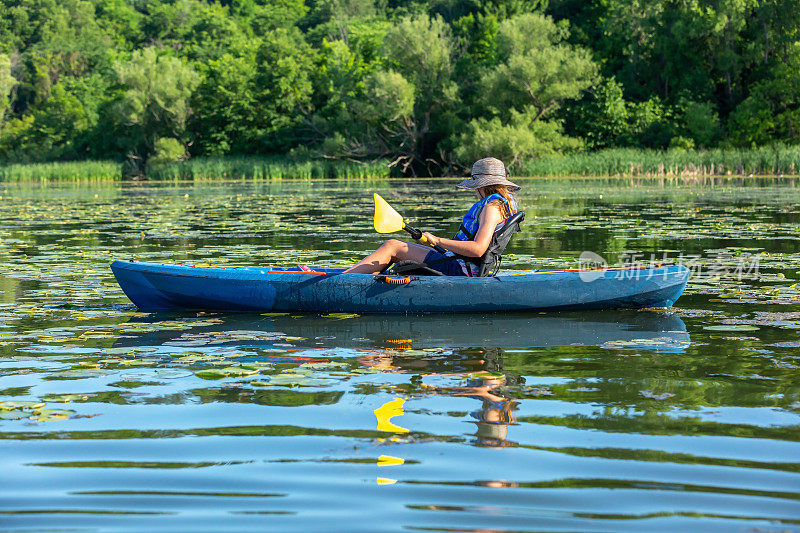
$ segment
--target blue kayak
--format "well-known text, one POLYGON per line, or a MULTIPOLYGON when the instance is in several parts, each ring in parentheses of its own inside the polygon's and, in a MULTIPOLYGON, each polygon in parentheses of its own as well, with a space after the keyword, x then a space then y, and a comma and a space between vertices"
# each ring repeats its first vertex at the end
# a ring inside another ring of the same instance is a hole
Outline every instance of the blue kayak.
POLYGON ((670 307, 682 294, 690 272, 685 266, 673 265, 649 268, 543 271, 504 271, 496 276, 476 278, 457 276, 391 276, 344 273, 342 269, 319 269, 309 272, 298 269, 281 269, 273 267, 227 267, 176 265, 143 262, 113 261, 111 268, 121 288, 135 305, 145 311, 192 309, 270 312, 427 313, 451 313, 670 307))

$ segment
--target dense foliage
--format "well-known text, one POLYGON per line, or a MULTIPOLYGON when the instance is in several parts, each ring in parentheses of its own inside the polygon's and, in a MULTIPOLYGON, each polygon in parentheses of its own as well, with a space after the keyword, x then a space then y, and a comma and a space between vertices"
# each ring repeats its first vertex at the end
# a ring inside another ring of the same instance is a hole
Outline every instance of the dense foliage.
POLYGON ((493 153, 519 168, 533 158, 605 148, 729 148, 800 142, 800 1, 788 0, 435 0, 411 2, 402 0, 3 0, 0 4, 0 163, 113 158, 125 162, 132 173, 140 172, 150 162, 167 162, 197 156, 255 155, 364 162, 386 159, 407 175, 456 172, 474 158, 493 153))

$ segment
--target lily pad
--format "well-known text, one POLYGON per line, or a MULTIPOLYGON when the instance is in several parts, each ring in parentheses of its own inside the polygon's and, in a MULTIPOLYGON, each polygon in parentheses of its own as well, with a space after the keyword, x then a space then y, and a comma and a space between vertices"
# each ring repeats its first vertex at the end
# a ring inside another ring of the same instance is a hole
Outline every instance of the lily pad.
POLYGON ((0 411, 0 420, 19 420, 25 418, 30 418, 31 414, 24 411, 18 410, 14 410, 12 411, 0 411))
POLYGON ((61 420, 67 420, 76 414, 76 412, 71 410, 57 409, 41 409, 33 413, 32 419, 43 422, 61 420))
POLYGON ((505 374, 498 372, 493 372, 486 371, 482 372, 472 373, 468 375, 468 378, 474 380, 486 380, 505 379, 505 374))
POLYGON ((193 375, 191 371, 177 368, 158 368, 156 369, 127 371, 120 375, 127 381, 141 381, 167 379, 178 379, 193 375))
POLYGON ((657 394, 649 390, 638 391, 640 395, 646 398, 658 400, 662 400, 670 398, 675 396, 675 394, 666 392, 665 393, 657 394))
POLYGON ((42 402, 36 401, 2 401, 0 404, 0 410, 7 411, 7 410, 30 409, 36 409, 43 408, 46 404, 42 402))
POLYGON ((761 329, 757 326, 750 325, 744 324, 728 324, 724 325, 719 325, 705 326, 703 329, 711 331, 755 331, 761 329))

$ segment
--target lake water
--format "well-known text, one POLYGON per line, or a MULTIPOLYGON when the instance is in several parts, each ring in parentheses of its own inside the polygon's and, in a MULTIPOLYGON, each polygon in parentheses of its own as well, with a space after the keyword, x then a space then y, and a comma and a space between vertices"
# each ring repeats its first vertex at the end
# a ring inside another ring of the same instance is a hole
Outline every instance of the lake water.
POLYGON ((800 531, 800 289, 800 191, 793 180, 680 181, 530 180, 520 198, 528 218, 503 261, 514 268, 569 268, 584 250, 602 255, 609 263, 680 261, 694 270, 688 290, 671 310, 448 316, 384 316, 197 313, 152 314, 137 312, 118 287, 107 265, 114 259, 243 265, 348 265, 383 241, 372 230, 371 192, 378 192, 421 227, 448 236, 474 198, 453 190, 451 181, 322 182, 0 186, 0 530, 73 531, 250 531, 800 531))

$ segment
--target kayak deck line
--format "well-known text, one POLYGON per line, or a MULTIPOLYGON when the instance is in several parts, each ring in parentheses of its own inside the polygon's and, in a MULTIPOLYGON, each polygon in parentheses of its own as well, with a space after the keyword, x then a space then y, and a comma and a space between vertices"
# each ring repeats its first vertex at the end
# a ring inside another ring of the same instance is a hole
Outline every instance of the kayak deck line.
POLYGON ((308 271, 302 271, 280 270, 271 270, 266 272, 269 274, 290 274, 313 275, 319 275, 324 276, 328 274, 326 272, 308 271))
POLYGON ((503 275, 513 276, 535 274, 555 273, 566 272, 582 272, 613 271, 641 270, 645 270, 661 268, 668 266, 660 263, 651 266, 641 265, 625 267, 602 267, 590 269, 583 269, 579 268, 575 269, 563 269, 543 270, 521 271, 511 272, 503 275))
MULTIPOLYGON (((513 276, 570 272, 585 272, 610 271, 643 270, 655 269, 673 265, 666 265, 662 263, 651 265, 640 265, 624 267, 603 267, 588 269, 577 268, 575 269, 548 269, 521 271, 510 271, 486 277, 513 276)), ((161 266, 174 266, 194 268, 205 268, 228 269, 240 268, 241 269, 259 269, 264 267, 251 266, 214 265, 201 263, 197 264, 174 263, 162 263, 161 266)), ((329 272, 314 271, 307 271, 299 270, 270 270, 266 271, 267 274, 320 275, 324 276, 329 274, 329 272)), ((344 273, 344 269, 332 269, 341 271, 335 273, 344 273)), ((139 261, 131 260, 130 263, 140 263, 139 261)), ((383 279, 384 275, 375 275, 383 279)))
MULTIPOLYGON (((216 265, 203 263, 195 264, 175 263, 171 265, 178 266, 188 267, 195 268, 218 268, 222 269, 226 268, 230 268, 230 266, 220 265, 216 265)), ((136 261, 130 261, 133 262, 138 262, 136 261)))
MULTIPOLYGON (((171 263, 164 266, 178 266, 194 268, 216 268, 220 269, 235 268, 260 268, 258 267, 235 267, 228 265, 218 265, 199 263, 200 264, 171 263)), ((310 271, 296 270, 298 271, 290 270, 271 270, 266 273, 273 274, 294 274, 317 275, 327 275, 327 272, 310 271)), ((136 262, 135 260, 130 262, 136 262)))

